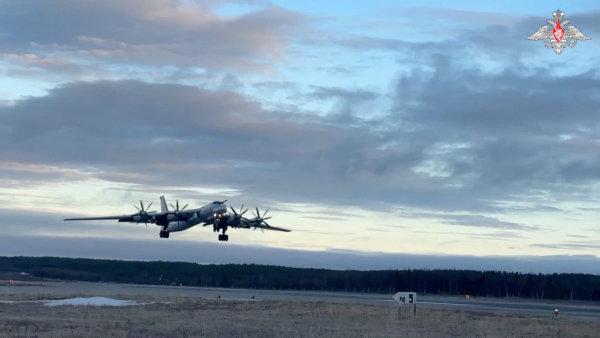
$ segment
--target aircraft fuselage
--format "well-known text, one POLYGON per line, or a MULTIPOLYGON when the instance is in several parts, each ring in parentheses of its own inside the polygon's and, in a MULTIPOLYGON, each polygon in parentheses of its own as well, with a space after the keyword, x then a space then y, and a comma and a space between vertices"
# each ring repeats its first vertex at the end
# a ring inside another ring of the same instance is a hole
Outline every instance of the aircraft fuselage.
POLYGON ((183 231, 201 223, 212 223, 215 217, 219 217, 223 214, 225 214, 227 210, 225 205, 221 203, 216 203, 214 202, 197 209, 193 209, 182 211, 171 211, 166 214, 154 216, 156 220, 156 224, 163 227, 165 231, 174 232, 183 231))

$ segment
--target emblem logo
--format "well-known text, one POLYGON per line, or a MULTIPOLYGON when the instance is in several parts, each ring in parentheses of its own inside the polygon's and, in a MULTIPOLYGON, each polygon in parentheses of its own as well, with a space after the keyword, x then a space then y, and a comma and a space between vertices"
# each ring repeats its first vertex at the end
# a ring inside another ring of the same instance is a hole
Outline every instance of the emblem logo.
POLYGON ((557 54, 560 54, 567 45, 570 47, 574 47, 578 40, 590 40, 590 38, 585 35, 574 26, 570 24, 570 20, 563 20, 564 14, 561 10, 557 10, 552 13, 553 18, 546 21, 547 25, 542 26, 532 35, 526 38, 528 40, 544 40, 545 47, 552 47, 557 54))

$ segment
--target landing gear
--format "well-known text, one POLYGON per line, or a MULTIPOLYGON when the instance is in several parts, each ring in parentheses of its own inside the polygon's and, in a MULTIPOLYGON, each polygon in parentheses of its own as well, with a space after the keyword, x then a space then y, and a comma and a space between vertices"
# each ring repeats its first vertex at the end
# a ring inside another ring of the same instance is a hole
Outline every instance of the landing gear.
POLYGON ((219 225, 219 224, 221 220, 221 215, 216 213, 215 213, 213 217, 213 230, 214 232, 218 232, 220 228, 219 225))
POLYGON ((169 231, 163 230, 161 230, 159 234, 160 238, 169 238, 169 231))
POLYGON ((219 217, 215 219, 215 230, 218 231, 219 229, 222 230, 222 234, 219 234, 218 238, 220 242, 221 241, 228 241, 228 235, 226 235, 227 227, 228 229, 228 225, 229 224, 225 223, 221 226, 219 226, 220 220, 221 222, 221 215, 218 215, 219 217))

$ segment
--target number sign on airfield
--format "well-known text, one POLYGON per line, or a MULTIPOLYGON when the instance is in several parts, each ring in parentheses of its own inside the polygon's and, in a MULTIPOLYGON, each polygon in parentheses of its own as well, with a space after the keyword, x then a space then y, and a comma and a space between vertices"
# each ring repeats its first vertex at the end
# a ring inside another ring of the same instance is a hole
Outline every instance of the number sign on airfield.
POLYGON ((393 295, 393 299, 395 300, 400 304, 416 304, 416 293, 414 292, 399 292, 393 295))

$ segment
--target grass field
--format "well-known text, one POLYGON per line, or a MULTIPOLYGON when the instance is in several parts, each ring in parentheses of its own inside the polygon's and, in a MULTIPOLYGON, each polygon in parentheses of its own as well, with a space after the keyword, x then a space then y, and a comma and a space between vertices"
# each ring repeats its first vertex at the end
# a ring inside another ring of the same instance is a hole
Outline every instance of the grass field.
MULTIPOLYGON (((399 314, 397 307, 354 304, 290 301, 237 301, 210 299, 163 297, 144 298, 116 295, 112 298, 155 303, 122 307, 68 306, 47 307, 38 302, 0 303, 0 336, 7 337, 255 337, 597 337, 600 330, 600 321, 596 319, 561 318, 556 320, 546 317, 435 309, 419 307, 416 318, 408 308, 399 314)), ((38 295, 26 297, 30 299, 51 299, 51 296, 38 295)), ((10 297, 14 300, 24 300, 20 298, 10 297)))

